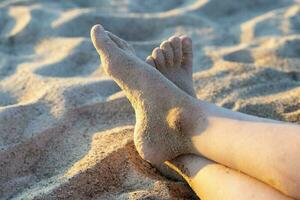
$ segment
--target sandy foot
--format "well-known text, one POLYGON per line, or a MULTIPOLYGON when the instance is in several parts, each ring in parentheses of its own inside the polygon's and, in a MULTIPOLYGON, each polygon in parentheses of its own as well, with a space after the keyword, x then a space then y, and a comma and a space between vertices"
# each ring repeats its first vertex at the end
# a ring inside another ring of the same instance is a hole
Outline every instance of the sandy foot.
MULTIPOLYGON (((33 0, 29 1, 0 1, 0 55, 0 175, 0 196, 5 199, 57 199, 65 197, 71 199, 133 199, 146 198, 169 199, 193 199, 183 194, 191 195, 191 191, 180 182, 173 182, 163 178, 159 179, 147 176, 148 170, 140 170, 140 165, 136 165, 127 157, 133 155, 134 143, 128 152, 125 141, 132 140, 135 120, 134 110, 115 82, 107 78, 100 66, 99 56, 91 43, 89 31, 92 25, 101 22, 109 31, 131 42, 138 57, 144 60, 155 47, 159 47, 160 41, 166 40, 168 35, 187 35, 192 38, 194 51, 193 78, 197 97, 204 100, 233 110, 258 116, 300 124, 300 72, 299 68, 300 26, 299 22, 300 10, 299 3, 287 0, 259 0, 261 6, 257 7, 257 1, 249 0, 240 1, 230 0, 192 1, 188 0, 176 1, 172 0, 130 1, 66 1, 62 2, 46 0, 42 1, 33 0), (66 183, 62 183, 61 178, 75 165, 77 170, 66 183), (123 125, 131 125, 129 129, 122 139, 118 136, 123 125), (82 166, 82 162, 86 162, 86 167, 82 166), (111 139, 108 143, 106 135, 111 139), (88 157, 88 161, 81 158, 88 157)), ((134 153, 134 161, 139 163, 143 160, 134 153)))
POLYGON ((205 118, 201 114, 200 109, 191 97, 176 87, 156 70, 135 56, 128 48, 125 44, 120 41, 114 42, 118 38, 111 39, 101 25, 95 25, 91 31, 91 37, 95 47, 100 55, 104 69, 109 76, 114 79, 123 90, 135 109, 136 117, 135 135, 134 139, 137 150, 144 159, 154 164, 158 164, 171 159, 181 154, 193 152, 189 137, 183 134, 194 126, 190 123, 199 118, 205 118), (200 112, 195 112, 196 108, 200 112), (159 154, 156 150, 160 149, 159 154))

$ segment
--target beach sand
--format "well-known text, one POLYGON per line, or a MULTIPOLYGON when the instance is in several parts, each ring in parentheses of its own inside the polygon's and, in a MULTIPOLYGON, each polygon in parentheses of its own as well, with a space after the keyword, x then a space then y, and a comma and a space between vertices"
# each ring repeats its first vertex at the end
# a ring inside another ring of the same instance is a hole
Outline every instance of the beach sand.
POLYGON ((290 0, 164 0, 149 0, 145 1, 131 0, 76 0, 72 1, 34 0, 1 0, 0 5, 0 199, 170 199, 197 199, 185 183, 168 179, 159 174, 157 170, 140 158, 133 145, 134 112, 120 88, 102 72, 99 57, 94 48, 89 37, 90 29, 94 24, 101 23, 105 28, 128 41, 132 44, 138 56, 143 59, 162 41, 173 35, 188 34, 193 40, 195 54, 194 81, 198 98, 237 111, 268 118, 292 122, 300 124, 300 2, 290 0))

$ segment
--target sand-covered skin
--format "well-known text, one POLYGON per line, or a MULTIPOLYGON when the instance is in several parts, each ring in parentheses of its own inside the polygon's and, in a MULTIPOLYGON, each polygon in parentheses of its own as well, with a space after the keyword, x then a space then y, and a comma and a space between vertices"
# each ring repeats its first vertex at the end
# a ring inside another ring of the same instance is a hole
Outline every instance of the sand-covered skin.
POLYGON ((175 36, 170 37, 169 39, 162 42, 159 47, 156 47, 152 52, 146 59, 146 62, 155 68, 168 79, 172 82, 179 88, 191 96, 196 97, 195 91, 193 83, 193 55, 192 40, 184 35, 179 37, 175 36))
POLYGON ((142 2, 137 0, 111 1, 75 1, 71 2, 10 0, 0 2, 0 173, 0 199, 152 199, 192 199, 189 188, 181 183, 168 180, 157 174, 154 169, 140 159, 134 150, 132 139, 133 135, 134 115, 132 108, 116 84, 105 76, 100 66, 99 57, 93 46, 89 36, 90 28, 95 24, 100 23, 110 31, 130 42, 133 46, 138 56, 144 59, 164 40, 175 34, 185 34, 193 38, 194 50, 194 79, 197 97, 237 111, 300 124, 300 4, 290 0, 246 0, 242 1, 224 0, 199 1, 195 0, 165 1, 151 0, 142 2))
MULTIPOLYGON (((102 64, 103 71, 118 84, 130 102, 135 111, 136 120, 134 131, 134 144, 141 157, 152 164, 157 165, 181 155, 194 152, 190 133, 194 131, 195 127, 201 127, 202 130, 207 124, 206 116, 203 112, 203 108, 199 107, 197 100, 188 95, 186 91, 178 88, 169 77, 165 76, 152 66, 147 63, 136 56, 131 49, 128 43, 111 33, 106 31, 101 25, 95 25, 91 30, 91 39, 96 50, 99 53, 102 64), (156 152, 159 148, 160 152, 156 152)), ((182 54, 182 48, 180 48, 180 54, 182 54)), ((189 80, 192 82, 192 75, 189 80)))

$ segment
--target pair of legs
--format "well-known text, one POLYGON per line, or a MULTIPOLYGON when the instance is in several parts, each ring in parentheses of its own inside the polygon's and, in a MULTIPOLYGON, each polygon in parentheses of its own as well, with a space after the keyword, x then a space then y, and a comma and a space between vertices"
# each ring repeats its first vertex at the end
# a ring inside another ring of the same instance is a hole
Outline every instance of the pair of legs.
POLYGON ((122 89, 131 103, 136 113, 136 121, 134 137, 135 145, 141 157, 154 165, 158 165, 164 162, 176 171, 180 173, 201 199, 216 199, 220 200, 227 199, 300 199, 300 170, 300 126, 256 117, 228 110, 196 99, 192 83, 192 44, 190 39, 186 37, 173 37, 162 43, 160 47, 155 49, 145 62, 136 57, 132 48, 123 40, 104 30, 101 25, 95 25, 91 31, 91 37, 95 47, 101 58, 104 70, 122 89))

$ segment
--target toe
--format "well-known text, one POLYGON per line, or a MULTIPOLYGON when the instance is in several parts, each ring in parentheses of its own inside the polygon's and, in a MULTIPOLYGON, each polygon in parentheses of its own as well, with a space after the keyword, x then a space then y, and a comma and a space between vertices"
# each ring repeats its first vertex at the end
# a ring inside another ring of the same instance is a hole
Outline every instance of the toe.
POLYGON ((154 49, 152 53, 152 56, 154 59, 155 64, 157 68, 161 68, 160 69, 165 67, 165 59, 163 53, 161 49, 157 47, 157 48, 154 49))
POLYGON ((169 66, 173 66, 174 64, 174 56, 172 47, 169 41, 163 41, 165 42, 161 43, 160 47, 162 50, 163 51, 166 62, 167 65, 169 66))
POLYGON ((174 55, 173 57, 174 65, 179 65, 181 64, 182 56, 182 47, 180 38, 176 36, 172 36, 169 40, 173 49, 173 55, 174 55))
POLYGON ((191 68, 193 64, 193 50, 192 41, 189 37, 185 36, 181 36, 180 39, 181 39, 182 47, 182 51, 183 57, 182 62, 182 66, 186 68, 191 68))
POLYGON ((132 53, 135 53, 133 48, 132 48, 130 44, 129 44, 124 40, 120 38, 112 33, 108 31, 106 31, 107 35, 111 38, 112 41, 116 43, 118 47, 124 50, 129 51, 132 53))
POLYGON ((156 68, 156 66, 154 60, 152 56, 148 56, 146 59, 146 63, 147 63, 155 68, 156 68))
POLYGON ((91 38, 95 48, 96 48, 97 52, 102 56, 104 55, 111 56, 112 51, 117 47, 116 45, 110 38, 105 31, 105 29, 100 25, 95 25, 91 30, 91 38))

